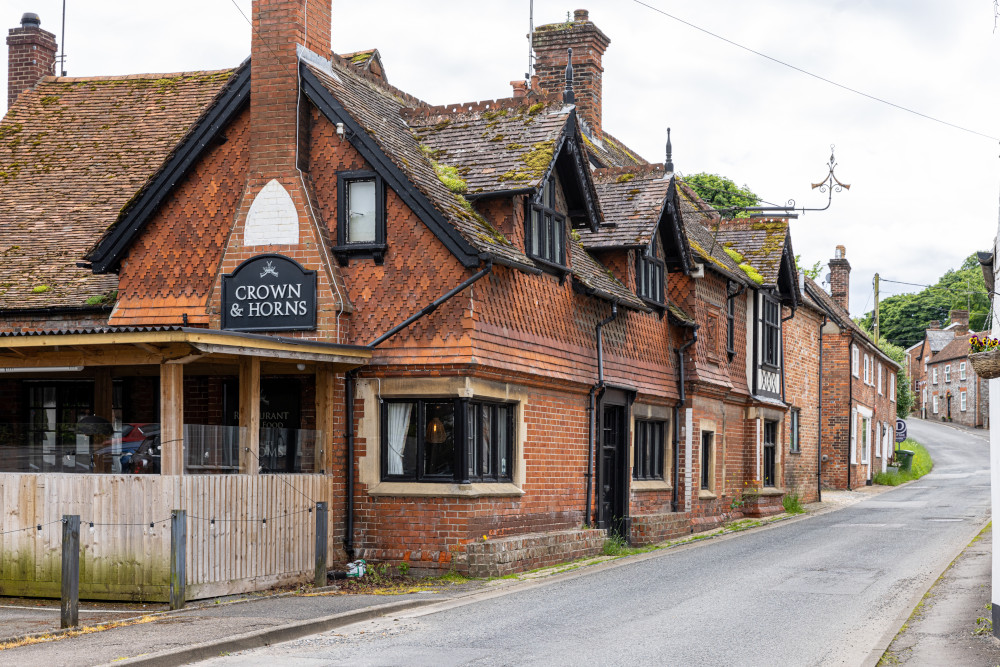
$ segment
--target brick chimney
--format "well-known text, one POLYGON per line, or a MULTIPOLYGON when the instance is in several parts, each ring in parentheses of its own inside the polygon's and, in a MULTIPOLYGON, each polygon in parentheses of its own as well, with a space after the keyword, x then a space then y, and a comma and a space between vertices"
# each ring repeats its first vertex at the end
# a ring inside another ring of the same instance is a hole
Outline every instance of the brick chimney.
POLYGON ((301 45, 327 59, 331 52, 331 0, 253 0, 252 11, 251 78, 251 131, 250 164, 251 172, 259 176, 276 176, 295 167, 296 122, 298 86, 298 61, 295 46, 301 45))
POLYGON ((952 324, 958 325, 955 327, 956 335, 963 335, 969 332, 969 310, 949 310, 949 318, 952 324))
POLYGON ((928 326, 929 331, 930 330, 940 330, 941 328, 941 322, 938 320, 931 320, 928 326))
POLYGON ((35 86, 39 80, 46 76, 53 75, 57 45, 54 34, 41 29, 38 14, 26 13, 21 18, 21 27, 10 29, 6 40, 8 47, 8 84, 7 107, 11 107, 22 92, 35 86))
POLYGON ((849 276, 851 267, 846 257, 845 245, 837 245, 835 252, 835 256, 829 263, 831 277, 830 278, 830 290, 831 296, 844 310, 849 312, 849 276))
POLYGON ((589 12, 583 9, 575 10, 572 21, 539 26, 535 29, 533 43, 536 57, 535 69, 542 91, 562 95, 566 85, 565 73, 569 48, 573 48, 574 92, 578 111, 596 138, 602 138, 602 78, 603 74, 602 57, 611 40, 589 19, 589 12))

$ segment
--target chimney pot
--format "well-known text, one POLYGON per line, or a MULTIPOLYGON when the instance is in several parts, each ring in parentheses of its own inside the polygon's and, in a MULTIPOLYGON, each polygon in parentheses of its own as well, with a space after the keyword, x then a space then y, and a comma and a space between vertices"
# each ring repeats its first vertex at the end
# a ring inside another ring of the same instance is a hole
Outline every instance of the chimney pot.
POLYGON ((40 28, 40 18, 37 13, 25 12, 21 19, 21 26, 24 28, 40 28))
POLYGON ((941 322, 938 320, 932 320, 929 324, 929 329, 932 330, 940 330, 941 328, 941 322))
POLYGON ((968 332, 969 328, 969 310, 959 309, 949 311, 949 318, 952 324, 957 325, 956 329, 956 333, 960 335, 968 332))
POLYGON ((578 9, 574 11, 574 21, 579 22, 584 22, 589 20, 589 11, 585 9, 578 9))
POLYGON ((523 80, 516 80, 509 83, 512 85, 513 91, 513 97, 519 99, 525 97, 527 93, 527 82, 523 80))

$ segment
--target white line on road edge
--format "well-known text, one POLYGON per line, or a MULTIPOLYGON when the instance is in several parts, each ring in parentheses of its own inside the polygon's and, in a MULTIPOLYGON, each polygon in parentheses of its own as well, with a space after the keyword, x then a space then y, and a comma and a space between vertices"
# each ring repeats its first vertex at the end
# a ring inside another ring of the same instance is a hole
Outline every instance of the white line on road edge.
MULTIPOLYGON (((45 611, 58 613, 62 611, 60 607, 26 607, 14 605, 0 605, 0 609, 13 609, 21 611, 45 611)), ((122 610, 100 609, 81 609, 77 610, 81 613, 127 613, 129 614, 142 613, 138 610, 122 610)))

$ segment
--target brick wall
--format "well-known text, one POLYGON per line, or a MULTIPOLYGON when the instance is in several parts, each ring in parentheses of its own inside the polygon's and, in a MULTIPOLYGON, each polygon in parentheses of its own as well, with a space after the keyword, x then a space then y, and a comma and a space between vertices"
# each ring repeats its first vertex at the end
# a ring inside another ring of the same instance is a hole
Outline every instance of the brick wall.
MULTIPOLYGON (((794 409, 798 409, 799 423, 799 447, 797 453, 791 450, 791 411, 786 415, 783 441, 780 445, 783 464, 784 488, 799 495, 803 502, 814 502, 818 497, 819 401, 819 359, 820 355, 819 330, 823 320, 821 314, 809 307, 803 306, 795 311, 794 317, 784 323, 782 329, 784 354, 786 402, 794 409)), ((789 314, 786 308, 783 317, 789 314)))

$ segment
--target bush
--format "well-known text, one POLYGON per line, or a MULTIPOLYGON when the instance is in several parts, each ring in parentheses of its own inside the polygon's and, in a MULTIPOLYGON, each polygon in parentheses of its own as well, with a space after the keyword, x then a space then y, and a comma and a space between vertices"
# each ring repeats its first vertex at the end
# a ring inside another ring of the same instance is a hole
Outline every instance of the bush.
POLYGON ((782 499, 782 504, 785 511, 790 514, 800 514, 806 512, 802 505, 800 497, 798 493, 786 493, 782 499))

